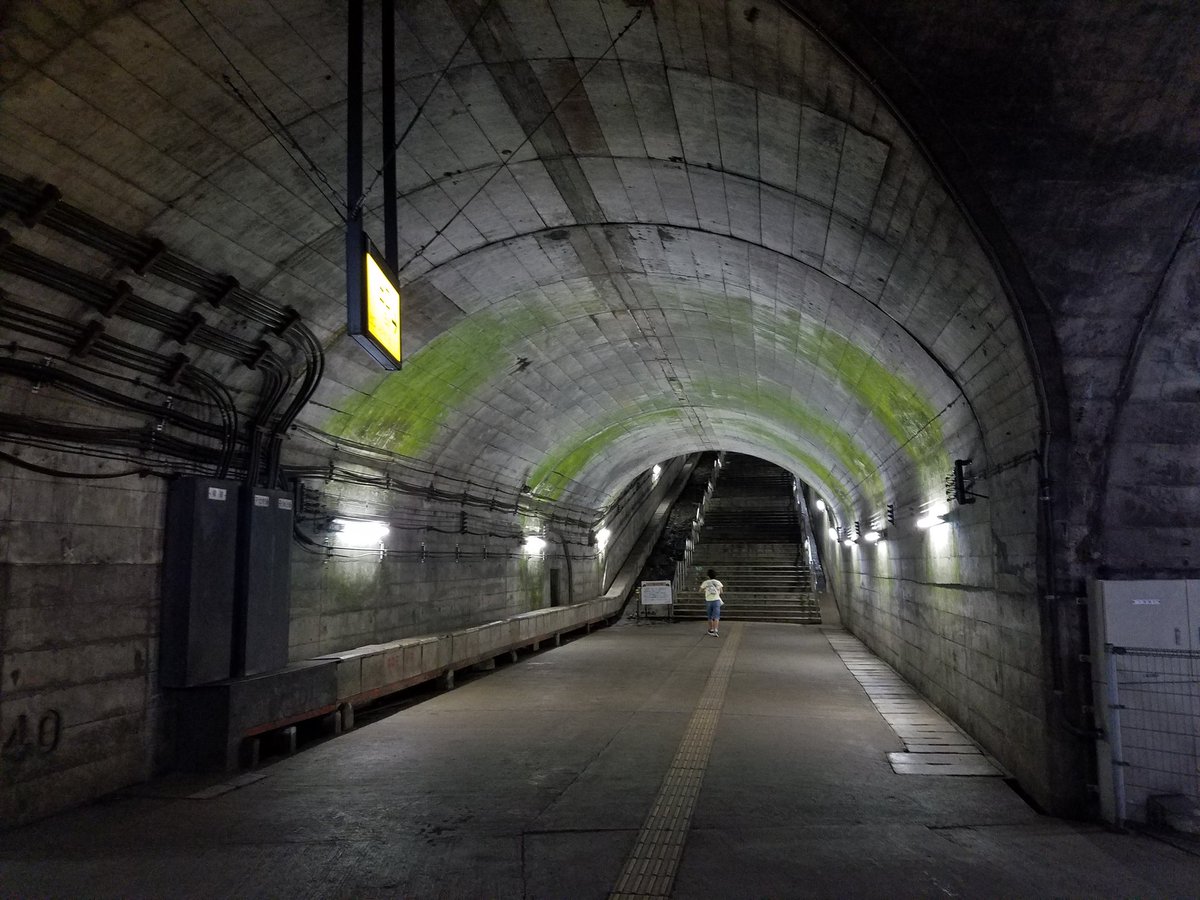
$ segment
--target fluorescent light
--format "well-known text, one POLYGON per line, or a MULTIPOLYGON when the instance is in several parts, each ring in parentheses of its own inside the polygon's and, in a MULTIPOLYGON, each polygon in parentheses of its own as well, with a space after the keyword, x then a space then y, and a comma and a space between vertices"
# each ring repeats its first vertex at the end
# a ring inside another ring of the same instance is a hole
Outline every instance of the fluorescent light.
POLYGON ((818 498, 815 503, 817 510, 823 512, 826 510, 826 505, 823 499, 818 498))
POLYGON ((381 543, 390 530, 389 526, 385 523, 377 521, 334 518, 331 524, 338 526, 337 531, 343 541, 354 543, 381 543))
POLYGON ((855 539, 851 538, 846 538, 843 542, 844 546, 848 547, 852 546, 856 543, 855 539))
POLYGON ((604 553, 611 536, 611 532, 607 527, 599 529, 596 533, 596 545, 599 552, 604 553))
POLYGON ((879 531, 869 530, 863 536, 863 540, 869 543, 875 543, 881 540, 882 536, 879 531))
POLYGON ((657 483, 661 475, 662 471, 662 465, 657 464, 652 467, 651 473, 652 483, 657 483))
POLYGON ((835 541, 838 540, 838 532, 836 528, 830 527, 828 530, 828 535, 830 539, 835 541))
POLYGON ((544 549, 546 542, 541 536, 531 534, 524 537, 524 548, 527 554, 533 555, 539 553, 544 549))
POLYGON ((946 521, 944 517, 949 513, 949 506, 944 502, 938 502, 931 505, 926 516, 919 519, 915 523, 917 527, 924 530, 944 523, 946 521))

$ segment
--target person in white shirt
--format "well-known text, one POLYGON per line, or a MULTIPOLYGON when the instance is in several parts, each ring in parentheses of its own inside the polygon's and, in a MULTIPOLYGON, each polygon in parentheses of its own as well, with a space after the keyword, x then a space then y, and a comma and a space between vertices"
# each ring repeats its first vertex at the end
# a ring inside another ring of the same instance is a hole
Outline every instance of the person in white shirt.
POLYGON ((707 573, 708 578, 700 584, 700 589, 704 592, 706 601, 708 621, 708 635, 719 636, 718 628, 720 616, 720 610, 723 603, 721 596, 723 585, 716 577, 716 570, 709 569, 707 573))

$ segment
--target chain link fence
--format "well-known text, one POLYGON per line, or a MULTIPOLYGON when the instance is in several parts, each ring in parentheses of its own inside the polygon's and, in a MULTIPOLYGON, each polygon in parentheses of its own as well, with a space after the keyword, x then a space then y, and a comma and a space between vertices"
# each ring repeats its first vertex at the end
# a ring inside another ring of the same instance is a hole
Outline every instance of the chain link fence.
POLYGON ((1162 649, 1111 647, 1107 648, 1109 727, 1108 741, 1112 754, 1114 791, 1118 821, 1146 819, 1146 802, 1151 796, 1181 795, 1200 805, 1200 653, 1162 649))

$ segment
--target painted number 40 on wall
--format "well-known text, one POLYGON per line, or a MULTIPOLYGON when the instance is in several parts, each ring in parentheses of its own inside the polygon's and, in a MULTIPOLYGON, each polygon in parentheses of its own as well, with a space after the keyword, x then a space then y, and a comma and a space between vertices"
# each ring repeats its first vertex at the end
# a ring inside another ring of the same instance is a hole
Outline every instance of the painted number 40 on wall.
POLYGON ((0 750, 0 754, 4 759, 15 762, 23 761, 33 754, 50 754, 56 750, 61 740, 62 724, 61 714, 56 710, 48 710, 34 723, 28 715, 24 714, 19 715, 8 733, 0 750))

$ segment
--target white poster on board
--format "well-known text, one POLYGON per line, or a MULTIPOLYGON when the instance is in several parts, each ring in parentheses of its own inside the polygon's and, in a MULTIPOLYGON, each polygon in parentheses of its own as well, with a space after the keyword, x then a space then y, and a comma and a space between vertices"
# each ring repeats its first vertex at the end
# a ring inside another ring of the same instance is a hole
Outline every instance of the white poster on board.
POLYGON ((640 587, 640 597, 642 605, 672 605, 672 583, 668 581, 642 581, 640 587))

